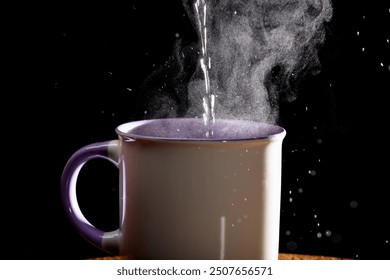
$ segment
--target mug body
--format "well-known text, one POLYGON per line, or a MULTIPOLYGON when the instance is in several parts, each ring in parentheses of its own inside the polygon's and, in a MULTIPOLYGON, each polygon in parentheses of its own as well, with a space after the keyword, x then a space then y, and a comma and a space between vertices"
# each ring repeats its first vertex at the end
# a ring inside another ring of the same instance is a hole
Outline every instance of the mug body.
POLYGON ((116 131, 119 137, 118 164, 120 176, 120 203, 119 254, 130 258, 141 259, 277 259, 278 254, 281 187, 281 149, 285 131, 278 126, 240 121, 217 121, 214 136, 210 138, 199 136, 197 127, 202 125, 201 120, 190 119, 161 120, 132 122, 119 126, 116 131), (236 129, 249 131, 243 135, 236 129))

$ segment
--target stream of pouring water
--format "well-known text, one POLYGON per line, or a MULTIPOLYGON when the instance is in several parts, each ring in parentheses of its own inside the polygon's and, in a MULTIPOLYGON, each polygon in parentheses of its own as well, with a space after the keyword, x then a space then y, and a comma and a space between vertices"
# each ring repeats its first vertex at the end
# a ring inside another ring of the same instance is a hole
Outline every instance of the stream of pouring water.
POLYGON ((215 95, 211 92, 209 72, 211 68, 211 61, 210 57, 208 53, 207 44, 207 11, 207 7, 206 0, 197 0, 195 3, 195 9, 198 21, 199 32, 201 43, 201 56, 199 61, 201 68, 203 72, 205 84, 205 91, 202 98, 204 111, 203 116, 204 123, 206 127, 206 137, 212 137, 213 133, 213 126, 215 122, 215 114, 214 110, 215 102, 215 95))

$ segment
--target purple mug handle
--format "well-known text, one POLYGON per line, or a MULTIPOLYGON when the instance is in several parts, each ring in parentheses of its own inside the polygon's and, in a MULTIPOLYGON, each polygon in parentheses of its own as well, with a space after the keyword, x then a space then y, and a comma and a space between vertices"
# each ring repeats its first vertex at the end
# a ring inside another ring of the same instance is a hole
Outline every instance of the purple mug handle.
POLYGON ((72 224, 76 227, 77 231, 87 240, 103 250, 113 254, 117 254, 119 250, 119 229, 110 232, 106 232, 98 229, 87 220, 81 211, 78 203, 76 191, 77 178, 82 167, 87 161, 97 158, 108 160, 118 167, 119 163, 118 162, 119 158, 118 154, 119 144, 119 140, 112 140, 88 145, 81 148, 70 157, 64 168, 61 180, 61 196, 65 211, 72 224))

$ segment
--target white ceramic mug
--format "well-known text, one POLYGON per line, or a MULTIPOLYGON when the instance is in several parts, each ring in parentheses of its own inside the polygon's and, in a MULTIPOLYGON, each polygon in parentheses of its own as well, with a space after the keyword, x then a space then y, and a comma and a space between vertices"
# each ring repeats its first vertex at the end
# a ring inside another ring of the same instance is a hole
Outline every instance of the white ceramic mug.
POLYGON ((237 120, 217 120, 213 127, 213 137, 205 137, 205 127, 201 119, 182 119, 178 118, 135 121, 120 125, 116 130, 119 139, 85 146, 72 155, 64 169, 61 183, 61 194, 66 212, 78 231, 88 240, 102 249, 117 255, 137 259, 276 259, 278 255, 281 190, 281 173, 282 143, 286 133, 282 127, 258 122, 237 120), (111 232, 105 232, 92 225, 84 216, 79 207, 76 193, 77 177, 84 163, 97 157, 109 160, 119 168, 120 184, 119 190, 120 220, 118 229, 111 232))

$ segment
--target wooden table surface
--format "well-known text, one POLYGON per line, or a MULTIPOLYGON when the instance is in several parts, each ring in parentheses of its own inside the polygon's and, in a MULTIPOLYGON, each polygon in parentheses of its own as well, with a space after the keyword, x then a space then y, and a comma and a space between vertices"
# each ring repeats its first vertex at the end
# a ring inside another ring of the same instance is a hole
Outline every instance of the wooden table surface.
MULTIPOLYGON (((283 253, 279 253, 278 259, 281 260, 350 260, 352 259, 329 256, 316 255, 298 254, 283 253)), ((119 256, 108 256, 106 257, 92 258, 92 260, 122 260, 126 259, 126 258, 119 256)))

